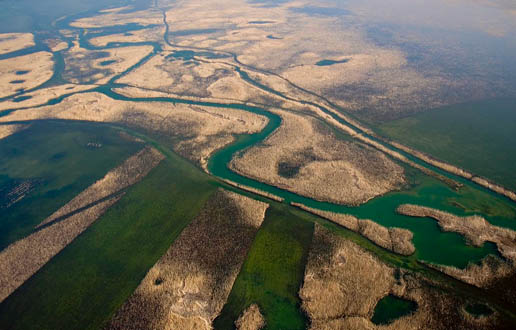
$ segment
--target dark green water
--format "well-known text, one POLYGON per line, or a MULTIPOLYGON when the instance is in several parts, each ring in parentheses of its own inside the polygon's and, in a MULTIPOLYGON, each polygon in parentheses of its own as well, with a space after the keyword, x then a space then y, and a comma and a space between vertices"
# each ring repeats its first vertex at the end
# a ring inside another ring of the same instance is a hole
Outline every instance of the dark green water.
POLYGON ((493 310, 487 306, 483 304, 477 303, 472 303, 474 304, 469 304, 465 306, 465 310, 472 315, 476 317, 480 317, 487 316, 491 315, 493 312, 493 310))
POLYGON ((415 302, 403 299, 397 297, 392 295, 388 295, 380 300, 377 304, 375 308, 374 313, 371 320, 375 325, 381 325, 388 324, 401 317, 409 314, 413 312, 417 309, 417 305, 415 302))
POLYGON ((102 66, 106 66, 111 64, 116 63, 116 60, 105 60, 107 61, 103 61, 99 63, 102 66))
POLYGON ((511 189, 516 189, 516 172, 513 167, 516 162, 516 110, 516 98, 499 98, 475 102, 453 105, 429 111, 413 116, 386 123, 379 127, 379 132, 388 137, 399 141, 433 156, 471 171, 476 174, 484 176, 511 189))
MULTIPOLYGON (((30 234, 35 226, 86 188, 140 149, 143 145, 125 139, 115 130, 106 126, 54 121, 33 122, 29 128, 0 140, 0 179, 0 187, 31 181, 39 182, 27 193, 24 198, 7 208, 0 207, 0 250, 15 241, 30 234), (88 148, 90 142, 102 144, 102 148, 88 148)), ((8 198, 9 188, 0 200, 8 198)))
POLYGON ((337 60, 332 60, 326 59, 324 60, 319 61, 314 65, 321 66, 328 66, 341 63, 346 63, 350 60, 349 59, 337 60))

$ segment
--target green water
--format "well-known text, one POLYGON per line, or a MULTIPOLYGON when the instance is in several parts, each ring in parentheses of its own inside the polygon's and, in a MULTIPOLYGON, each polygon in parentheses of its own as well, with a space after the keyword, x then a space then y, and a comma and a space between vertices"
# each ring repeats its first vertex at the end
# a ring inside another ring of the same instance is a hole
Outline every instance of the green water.
POLYGON ((491 315, 494 311, 486 305, 478 303, 472 303, 474 304, 469 304, 465 306, 465 310, 472 315, 476 317, 482 317, 491 315))
POLYGON ((219 59, 226 58, 229 56, 225 54, 203 51, 181 50, 179 51, 174 51, 169 55, 166 56, 167 59, 171 59, 171 60, 175 59, 190 60, 194 59, 194 57, 203 57, 209 59, 219 59))
POLYGON ((126 140, 116 130, 106 126, 54 121, 42 121, 32 123, 30 127, 15 134, 0 140, 0 179, 0 187, 4 187, 8 182, 19 183, 30 180, 35 180, 39 183, 20 201, 7 208, 0 208, 0 250, 15 241, 30 234, 35 226, 109 171, 120 164, 127 158, 142 148, 142 144, 126 140), (102 148, 91 148, 86 145, 90 142, 102 143, 102 148))
POLYGON ((516 172, 513 167, 516 162, 516 111, 516 99, 493 99, 489 100, 449 106, 391 122, 378 126, 379 133, 436 157, 469 170, 476 174, 483 176, 511 189, 516 189, 516 172))
POLYGON ((379 325, 388 324, 401 317, 409 314, 413 312, 417 309, 417 305, 415 302, 403 299, 397 297, 392 295, 388 295, 380 300, 377 304, 375 308, 374 313, 371 320, 374 324, 379 325))
POLYGON ((115 60, 105 60, 107 61, 103 61, 99 63, 101 66, 105 66, 118 62, 115 60))
POLYGON ((341 63, 346 63, 350 60, 349 59, 337 60, 332 60, 326 59, 324 60, 319 61, 314 65, 321 66, 328 66, 341 63))

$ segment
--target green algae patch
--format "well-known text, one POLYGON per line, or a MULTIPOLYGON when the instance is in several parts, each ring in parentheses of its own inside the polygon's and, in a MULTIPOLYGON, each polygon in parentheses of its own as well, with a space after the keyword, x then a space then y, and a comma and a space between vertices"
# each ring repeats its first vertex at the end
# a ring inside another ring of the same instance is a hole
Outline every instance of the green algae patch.
POLYGON ((409 117, 382 124, 378 128, 379 133, 387 137, 405 144, 439 159, 460 167, 487 178, 512 190, 516 190, 516 173, 513 165, 516 161, 516 135, 514 131, 516 124, 516 99, 492 99, 482 101, 449 106, 429 111, 409 117))
POLYGON ((108 172, 143 147, 142 143, 129 140, 120 135, 118 130, 102 125, 56 121, 42 121, 33 123, 26 129, 0 140, 0 220, 0 249, 33 232, 34 227, 89 186, 103 177, 108 172), (87 145, 93 143, 102 143, 102 148, 92 148, 87 145))
POLYGON ((300 302, 297 294, 303 279, 306 260, 313 231, 313 223, 304 220, 283 209, 272 205, 266 214, 266 218, 256 237, 252 247, 231 292, 227 302, 220 315, 214 322, 215 329, 230 329, 243 311, 252 304, 257 304, 266 321, 267 329, 306 329, 306 319, 299 308, 300 302))
POLYGON ((399 318, 412 313, 417 309, 417 305, 415 302, 397 297, 392 295, 388 295, 380 300, 377 304, 375 308, 373 316, 371 320, 374 324, 379 325, 388 324, 399 318))

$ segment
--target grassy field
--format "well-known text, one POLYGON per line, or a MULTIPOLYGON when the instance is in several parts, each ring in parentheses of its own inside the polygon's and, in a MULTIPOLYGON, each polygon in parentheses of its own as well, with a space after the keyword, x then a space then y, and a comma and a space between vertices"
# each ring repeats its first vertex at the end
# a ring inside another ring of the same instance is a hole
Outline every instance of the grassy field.
POLYGON ((392 139, 429 154, 437 158, 469 170, 474 173, 488 178, 511 189, 516 189, 516 173, 513 168, 516 160, 516 99, 494 99, 479 102, 454 105, 430 111, 410 117, 386 123, 378 127, 379 133, 392 139))
POLYGON ((47 122, 34 122, 31 127, 0 141, 0 188, 0 205, 6 205, 11 188, 28 181, 34 182, 34 187, 24 198, 9 207, 0 207, 0 250, 16 240, 30 234, 35 226, 78 194, 143 147, 143 143, 137 143, 121 136, 117 130, 104 126, 79 123, 47 122), (88 146, 88 142, 102 144, 101 148, 88 146))
POLYGON ((298 296, 298 292, 304 276, 304 268, 313 230, 313 223, 304 220, 283 209, 272 206, 267 212, 265 220, 256 237, 248 256, 234 285, 228 300, 221 314, 215 321, 214 329, 232 329, 234 322, 243 311, 252 303, 256 303, 259 307, 267 322, 267 329, 306 329, 305 318, 299 308, 300 302, 298 296))
POLYGON ((135 289, 148 270, 163 254, 182 230, 197 213, 209 196, 215 191, 216 187, 210 179, 197 169, 171 153, 168 158, 159 165, 142 181, 128 190, 126 195, 80 236, 0 305, 0 329, 97 329, 102 326, 135 289))

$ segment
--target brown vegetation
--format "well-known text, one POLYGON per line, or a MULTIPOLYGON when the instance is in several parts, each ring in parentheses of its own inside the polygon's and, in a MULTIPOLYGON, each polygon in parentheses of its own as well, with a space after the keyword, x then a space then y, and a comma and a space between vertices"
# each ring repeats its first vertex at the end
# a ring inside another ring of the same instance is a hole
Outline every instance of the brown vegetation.
POLYGON ((394 275, 394 270, 381 263, 374 257, 355 244, 342 238, 336 236, 317 224, 315 231, 305 271, 305 281, 299 293, 302 300, 302 306, 312 321, 312 325, 328 320, 346 316, 358 315, 368 316, 375 306, 378 300, 387 295, 395 282, 394 275))
POLYGON ((403 169, 383 154, 364 145, 337 139, 331 131, 317 120, 307 116, 302 116, 283 111, 276 111, 283 119, 282 125, 261 144, 253 147, 238 155, 231 161, 230 166, 233 170, 241 174, 296 193, 319 200, 350 205, 359 205, 377 196, 399 188, 404 182, 404 176, 403 169))
POLYGON ((102 36, 89 39, 89 42, 93 45, 97 47, 104 47, 111 43, 127 43, 148 42, 150 41, 159 42, 163 41, 163 36, 166 28, 162 25, 155 27, 150 27, 145 29, 132 31, 130 32, 115 34, 102 36))
POLYGON ((238 110, 180 104, 153 102, 132 102, 118 101, 98 93, 85 93, 70 96, 57 105, 41 107, 36 111, 20 110, 0 118, 0 122, 19 121, 39 119, 58 119, 85 120, 103 122, 118 122, 134 127, 158 133, 171 139, 176 152, 193 161, 204 168, 210 155, 216 150, 234 141, 233 134, 246 134, 258 132, 267 124, 267 118, 247 112, 238 110))
MULTIPOLYGON (((368 33, 362 24, 350 23, 349 16, 313 15, 303 13, 303 8, 314 4, 303 2, 286 2, 268 6, 235 0, 221 2, 196 0, 176 4, 167 11, 167 21, 171 27, 180 26, 182 31, 200 30, 199 33, 171 33, 169 40, 179 46, 208 48, 236 53, 240 62, 282 75, 298 85, 324 96, 340 106, 375 119, 388 118, 419 109, 439 106, 444 104, 455 103, 471 94, 463 93, 470 88, 468 79, 453 77, 435 67, 425 68, 410 63, 403 52, 394 47, 387 47, 376 44, 367 37, 368 33), (317 66, 316 62, 326 59, 344 59, 350 59, 345 63, 339 63, 329 66, 317 66), (252 24, 253 21, 267 21, 267 24, 252 24)), ((360 21, 361 15, 348 14, 360 21)), ((477 81, 473 86, 481 85, 486 83, 477 81)), ((165 6, 169 1, 161 1, 160 5, 165 6)))
POLYGON ((76 41, 75 46, 63 53, 65 64, 65 69, 62 75, 65 80, 72 83, 83 84, 102 84, 106 83, 114 76, 125 71, 136 64, 153 50, 152 46, 135 46, 115 48, 100 51, 96 50, 87 50, 79 47, 76 41))
POLYGON ((513 263, 506 262, 498 257, 489 255, 478 264, 476 263, 469 263, 466 268, 462 269, 456 267, 443 265, 436 265, 427 263, 428 266, 438 270, 462 281, 479 287, 488 287, 497 281, 515 273, 515 268, 513 263))
POLYGON ((29 278, 55 255, 70 243, 96 220, 112 205, 118 201, 121 196, 112 196, 116 193, 140 180, 163 159, 162 155, 153 148, 146 148, 125 161, 122 165, 107 173, 105 177, 88 188, 41 223, 33 234, 10 245, 0 253, 0 301, 2 301, 29 278))
POLYGON ((267 204, 227 191, 219 190, 207 202, 200 213, 180 235, 161 259, 151 268, 134 293, 117 312, 106 329, 211 329, 211 323, 221 310, 227 298, 256 233, 264 218, 267 204))
POLYGON ((79 28, 100 28, 108 26, 123 25, 133 23, 143 25, 152 25, 161 24, 163 21, 163 17, 161 11, 151 8, 147 10, 127 12, 132 7, 121 7, 104 10, 102 10, 100 15, 82 18, 75 21, 70 24, 71 26, 79 28))
POLYGON ((245 310, 235 323, 237 330, 257 330, 262 329, 265 325, 265 320, 259 309, 258 305, 252 304, 245 310))
POLYGON ((476 329, 495 329, 498 321, 496 313, 482 319, 476 319, 464 313, 464 306, 467 301, 435 288, 435 283, 430 283, 418 275, 401 270, 395 270, 387 266, 372 255, 353 243, 333 234, 323 227, 316 225, 306 268, 304 282, 299 294, 302 301, 302 306, 310 319, 310 329, 326 330, 341 329, 387 330, 426 329, 438 330, 457 329, 465 330, 476 329), (370 320, 377 302, 388 293, 417 303, 417 310, 386 325, 375 325, 370 320))
POLYGON ((22 94, 29 98, 19 101, 13 101, 13 99, 7 100, 0 103, 0 111, 10 109, 16 109, 33 107, 45 104, 50 100, 58 98, 65 95, 85 91, 97 87, 93 85, 84 85, 66 84, 62 84, 64 85, 59 85, 41 89, 31 92, 22 94))
POLYGON ((0 125, 0 139, 2 139, 15 133, 19 131, 28 127, 28 125, 16 124, 6 124, 4 125, 0 125))
POLYGON ((406 229, 398 228, 387 228, 378 224, 370 220, 361 220, 351 215, 326 211, 317 210, 298 203, 291 203, 292 205, 336 223, 348 229, 361 234, 376 244, 386 249, 402 255, 410 255, 415 252, 415 248, 412 242, 413 235, 412 232, 406 229))
POLYGON ((500 227, 492 225, 483 218, 478 216, 459 217, 449 213, 426 207, 408 204, 405 204, 398 207, 397 212, 404 215, 415 217, 428 217, 438 221, 440 227, 445 231, 455 232, 463 235, 473 246, 481 246, 486 242, 491 242, 496 243, 498 250, 505 259, 505 261, 494 258, 489 258, 485 260, 479 265, 471 264, 465 269, 459 269, 447 266, 436 266, 441 270, 468 283, 478 286, 485 286, 495 279, 505 277, 516 268, 516 232, 510 229, 500 227))
POLYGON ((53 65, 52 54, 48 52, 38 52, 30 54, 2 60, 0 60, 0 98, 15 94, 20 91, 34 88, 42 84, 51 78, 53 74, 53 65))
POLYGON ((0 36, 0 55, 12 52, 33 46, 35 45, 34 36, 30 33, 2 33, 0 36))

